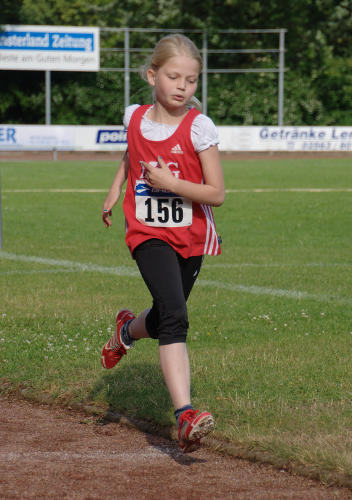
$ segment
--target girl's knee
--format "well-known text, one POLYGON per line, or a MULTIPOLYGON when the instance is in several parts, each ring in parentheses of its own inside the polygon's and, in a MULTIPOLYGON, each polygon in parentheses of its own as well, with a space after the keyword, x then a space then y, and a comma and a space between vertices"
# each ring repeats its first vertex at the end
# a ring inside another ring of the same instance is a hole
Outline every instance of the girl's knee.
POLYGON ((159 345, 166 345, 181 342, 186 342, 187 333, 189 325, 186 305, 176 308, 171 308, 160 311, 158 313, 152 312, 147 316, 148 333, 153 338, 159 338, 159 345))

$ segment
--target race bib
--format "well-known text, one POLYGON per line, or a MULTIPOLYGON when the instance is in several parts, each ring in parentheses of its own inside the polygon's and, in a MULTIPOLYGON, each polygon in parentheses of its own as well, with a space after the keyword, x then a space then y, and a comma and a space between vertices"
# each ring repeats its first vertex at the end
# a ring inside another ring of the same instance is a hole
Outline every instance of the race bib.
POLYGON ((142 180, 136 180, 135 194, 136 216, 138 221, 145 225, 156 227, 183 227, 192 225, 192 203, 189 199, 182 197, 170 192, 151 188, 142 180))

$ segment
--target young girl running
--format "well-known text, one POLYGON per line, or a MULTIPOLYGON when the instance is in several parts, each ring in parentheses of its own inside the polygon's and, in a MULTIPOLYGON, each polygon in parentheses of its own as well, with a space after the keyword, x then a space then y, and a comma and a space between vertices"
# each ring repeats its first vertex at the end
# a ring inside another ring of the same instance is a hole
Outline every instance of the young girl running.
POLYGON ((217 146, 218 142, 217 131, 212 121, 191 105, 202 66, 202 60, 197 48, 187 37, 177 34, 162 38, 156 46, 144 75, 154 91, 154 105, 132 105, 126 108, 124 118, 127 134, 128 147, 103 205, 102 218, 106 227, 111 226, 112 207, 118 202, 124 182, 128 180, 123 205, 126 222, 126 242, 153 299, 152 307, 144 311, 137 317, 128 309, 121 309, 116 316, 116 332, 102 348, 101 359, 103 366, 108 369, 114 367, 133 345, 135 341, 144 338, 158 339, 161 370, 174 407, 180 447, 185 453, 199 449, 200 439, 213 430, 215 421, 210 413, 193 409, 190 397, 190 367, 186 345, 188 322, 186 302, 200 270, 204 254, 220 255, 220 239, 216 233, 211 206, 220 206, 224 200, 224 180, 217 146))

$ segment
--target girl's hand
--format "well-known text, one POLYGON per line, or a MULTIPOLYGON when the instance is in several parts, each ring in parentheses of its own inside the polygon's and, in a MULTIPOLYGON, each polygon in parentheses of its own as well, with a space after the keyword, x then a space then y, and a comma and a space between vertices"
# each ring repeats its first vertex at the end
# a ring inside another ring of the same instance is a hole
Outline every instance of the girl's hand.
POLYGON ((175 178, 171 171, 162 158, 159 155, 158 159, 159 167, 154 167, 147 163, 142 161, 142 163, 146 170, 145 180, 147 185, 153 188, 165 189, 166 190, 171 191, 174 184, 175 178))
POLYGON ((119 166, 108 194, 103 204, 101 216, 104 224, 107 229, 112 225, 110 218, 108 218, 112 216, 112 209, 117 203, 120 197, 122 187, 128 176, 129 165, 129 161, 128 152, 126 151, 119 166))
POLYGON ((102 219, 104 224, 106 228, 109 228, 112 224, 112 223, 109 217, 113 216, 112 215, 112 210, 110 209, 103 208, 102 213, 102 219))
POLYGON ((212 146, 198 154, 201 164, 204 182, 198 184, 187 180, 175 177, 159 155, 158 160, 160 168, 156 168, 143 161, 142 163, 146 170, 145 181, 147 185, 153 188, 162 189, 169 191, 197 203, 213 206, 220 206, 224 202, 225 194, 224 181, 221 163, 217 146, 212 146))

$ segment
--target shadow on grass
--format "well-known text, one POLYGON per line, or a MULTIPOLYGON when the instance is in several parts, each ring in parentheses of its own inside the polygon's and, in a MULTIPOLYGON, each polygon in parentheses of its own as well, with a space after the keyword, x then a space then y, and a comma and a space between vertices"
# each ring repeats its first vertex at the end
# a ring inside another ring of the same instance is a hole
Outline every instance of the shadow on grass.
POLYGON ((159 365, 155 363, 135 360, 132 362, 127 362, 119 364, 116 368, 104 372, 102 376, 95 384, 90 392, 89 397, 94 400, 99 399, 105 400, 109 405, 109 410, 120 412, 128 416, 155 421, 163 425, 170 424, 171 401, 164 383, 159 365))
POLYGON ((104 416, 100 420, 100 425, 106 425, 112 422, 119 423, 137 429, 145 434, 147 442, 159 451, 167 455, 181 465, 190 465, 194 463, 201 463, 206 461, 182 453, 177 442, 177 434, 174 422, 172 405, 159 366, 153 363, 139 362, 124 365, 103 375, 93 387, 89 395, 89 400, 104 399, 109 404, 109 408, 104 416))

